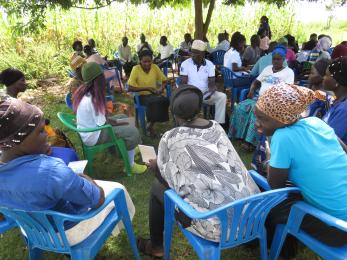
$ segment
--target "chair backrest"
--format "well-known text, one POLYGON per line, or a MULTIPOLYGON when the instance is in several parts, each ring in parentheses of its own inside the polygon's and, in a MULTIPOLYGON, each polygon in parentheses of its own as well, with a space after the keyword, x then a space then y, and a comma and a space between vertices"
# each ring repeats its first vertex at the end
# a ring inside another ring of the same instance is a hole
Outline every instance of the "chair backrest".
POLYGON ((76 123, 76 116, 74 114, 70 114, 61 112, 58 112, 57 116, 64 125, 71 130, 78 132, 78 129, 76 123))
POLYGON ((228 68, 223 66, 221 69, 223 77, 224 84, 224 88, 229 87, 233 88, 233 80, 235 77, 235 73, 234 75, 233 71, 228 68))
POLYGON ((68 92, 65 96, 65 102, 68 108, 73 109, 72 99, 72 95, 70 91, 69 94, 68 92))
POLYGON ((267 216, 271 209, 277 205, 288 197, 288 189, 283 189, 281 190, 275 190, 262 193, 237 201, 236 203, 224 208, 222 207, 221 211, 217 214, 221 222, 221 240, 220 244, 221 248, 227 248, 232 247, 238 244, 241 244, 259 237, 263 234, 265 222, 267 216))
POLYGON ((224 63, 224 56, 226 52, 227 51, 222 50, 219 50, 215 51, 211 53, 212 57, 212 62, 216 65, 223 65, 224 63))
POLYGON ((64 231, 64 219, 60 217, 58 212, 54 213, 51 211, 27 211, 15 209, 11 209, 6 207, 0 207, 0 212, 13 219, 21 227, 22 231, 27 238, 32 247, 36 247, 41 249, 46 250, 62 253, 70 253, 70 246, 64 231))

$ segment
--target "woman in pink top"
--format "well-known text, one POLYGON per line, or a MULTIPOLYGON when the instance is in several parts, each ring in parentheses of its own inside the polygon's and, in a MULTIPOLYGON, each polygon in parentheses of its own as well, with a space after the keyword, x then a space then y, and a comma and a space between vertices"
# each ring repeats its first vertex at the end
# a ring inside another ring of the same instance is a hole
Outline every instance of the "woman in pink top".
POLYGON ((259 28, 258 34, 260 37, 260 43, 259 47, 262 51, 266 51, 270 48, 269 47, 270 40, 267 34, 267 30, 265 28, 261 28, 260 30, 259 28))

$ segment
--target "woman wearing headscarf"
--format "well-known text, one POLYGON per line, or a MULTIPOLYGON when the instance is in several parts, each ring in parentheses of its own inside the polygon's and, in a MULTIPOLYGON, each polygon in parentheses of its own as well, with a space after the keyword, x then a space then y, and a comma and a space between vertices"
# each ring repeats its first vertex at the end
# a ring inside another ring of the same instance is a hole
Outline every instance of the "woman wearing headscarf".
POLYGON ((259 137, 255 128, 255 122, 254 109, 257 98, 263 94, 270 86, 279 82, 284 82, 290 84, 294 83, 294 72, 289 68, 284 66, 284 63, 286 55, 286 48, 280 44, 272 51, 272 65, 266 67, 252 84, 247 99, 239 103, 235 109, 231 118, 230 121, 229 137, 232 138, 242 139, 246 142, 243 147, 248 150, 252 150, 253 146, 257 146, 259 137))
POLYGON ((347 56, 347 42, 343 42, 339 44, 340 45, 335 46, 331 55, 331 57, 333 60, 341 57, 347 56))
MULTIPOLYGON (((257 101, 255 112, 257 118, 256 127, 258 132, 267 136, 272 136, 270 148, 267 153, 269 161, 267 169, 267 178, 270 185, 273 189, 285 187, 288 181, 299 188, 304 201, 333 216, 347 222, 347 148, 339 139, 332 128, 316 117, 301 118, 301 114, 315 98, 315 93, 310 89, 292 85, 281 84, 269 88, 257 101)), ((323 242, 337 247, 347 243, 346 233, 332 228, 312 217, 305 217, 302 228, 323 242)), ((272 227, 279 223, 285 223, 290 210, 290 206, 301 198, 293 198, 273 209, 269 214, 268 225, 272 227)))
POLYGON ((169 101, 166 97, 162 96, 167 80, 164 74, 156 64, 153 64, 153 55, 151 51, 147 50, 144 50, 139 53, 140 64, 133 67, 128 82, 129 87, 127 91, 134 92, 139 92, 141 104, 146 107, 146 119, 148 123, 147 126, 148 134, 153 137, 157 136, 154 129, 154 124, 157 122, 165 122, 169 120, 168 109, 169 105, 169 101))
MULTIPOLYGON (((73 172, 62 160, 46 155, 49 146, 47 142, 47 135, 44 130, 44 121, 43 114, 39 108, 14 98, 2 97, 0 101, 0 149, 2 153, 0 160, 0 205, 2 206, 30 211, 51 210, 69 214, 83 214, 89 210, 100 207, 103 203, 106 195, 116 188, 120 188, 124 190, 130 217, 133 217, 135 211, 134 206, 125 188, 120 183, 101 181, 95 181, 83 174, 79 175, 73 172)), ((71 246, 81 242, 100 226, 110 210, 115 205, 109 205, 109 207, 102 211, 94 218, 79 222, 65 222, 66 236, 71 246)))
MULTIPOLYGON (((236 151, 221 126, 216 121, 209 121, 198 117, 203 101, 203 95, 198 88, 188 85, 183 85, 176 90, 171 99, 170 108, 178 126, 164 134, 160 141, 157 160, 151 160, 149 166, 156 174, 156 178, 153 182, 150 197, 149 217, 150 239, 137 238, 139 250, 148 255, 159 257, 163 256, 164 208, 164 191, 170 188, 176 191, 188 203, 198 211, 208 211, 222 206, 235 200, 250 196, 260 191, 250 176, 236 151)), ((220 241, 220 222, 215 218, 204 220, 195 220, 179 214, 179 221, 190 231, 203 238, 213 241, 220 241)))
MULTIPOLYGON (((140 135, 137 128, 128 125, 128 123, 121 122, 121 119, 127 117, 124 115, 117 115, 113 116, 108 113, 106 109, 106 101, 105 97, 106 91, 106 81, 102 69, 97 63, 92 62, 84 64, 81 71, 84 82, 84 84, 75 91, 73 98, 73 109, 76 114, 77 128, 93 128, 107 124, 111 124, 115 135, 124 140, 128 151, 128 158, 131 168, 132 173, 144 173, 148 167, 135 163, 134 159, 135 153, 135 149, 141 141, 140 135)), ((104 130, 85 133, 80 133, 81 139, 85 145, 91 146, 108 142, 111 140, 107 129, 104 130)))
POLYGON ((24 74, 19 70, 13 68, 9 68, 4 70, 0 73, 0 84, 1 84, 5 85, 7 94, 12 97, 17 98, 18 94, 25 91, 27 86, 24 74))
POLYGON ((331 38, 326 36, 324 36, 318 40, 318 42, 316 46, 312 51, 309 56, 309 57, 308 61, 313 63, 321 59, 331 59, 331 57, 328 51, 332 44, 331 38))
POLYGON ((336 98, 330 108, 326 114, 323 119, 326 123, 333 128, 337 136, 347 145, 347 57, 342 57, 333 61, 333 62, 326 71, 326 74, 324 78, 323 85, 326 90, 334 92, 336 98))

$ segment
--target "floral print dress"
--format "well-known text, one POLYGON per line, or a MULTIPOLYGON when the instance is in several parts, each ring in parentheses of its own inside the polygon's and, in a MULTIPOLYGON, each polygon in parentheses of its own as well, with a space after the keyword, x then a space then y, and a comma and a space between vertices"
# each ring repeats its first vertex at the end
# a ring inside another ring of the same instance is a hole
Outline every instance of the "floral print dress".
MULTIPOLYGON (((159 146, 158 157, 158 166, 161 174, 171 188, 188 203, 197 210, 203 212, 209 211, 231 202, 260 192, 221 126, 216 121, 210 121, 210 125, 206 128, 178 127, 166 132, 161 139, 159 146)), ((218 218, 212 218, 207 220, 193 220, 189 230, 202 237, 209 240, 216 241, 220 241, 220 226, 218 218)))

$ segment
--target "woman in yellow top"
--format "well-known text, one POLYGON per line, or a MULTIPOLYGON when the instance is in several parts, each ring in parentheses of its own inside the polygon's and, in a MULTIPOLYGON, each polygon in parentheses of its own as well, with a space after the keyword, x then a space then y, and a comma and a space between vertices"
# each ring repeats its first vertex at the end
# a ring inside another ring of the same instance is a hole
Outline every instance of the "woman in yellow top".
POLYGON ((155 122, 165 122, 169 120, 168 110, 169 104, 168 98, 162 96, 163 91, 165 87, 167 79, 157 65, 153 64, 152 52, 148 50, 145 50, 139 53, 140 64, 133 67, 128 81, 129 91, 132 92, 139 92, 140 96, 140 101, 143 106, 146 106, 147 130, 150 136, 156 136, 153 128, 155 122))

